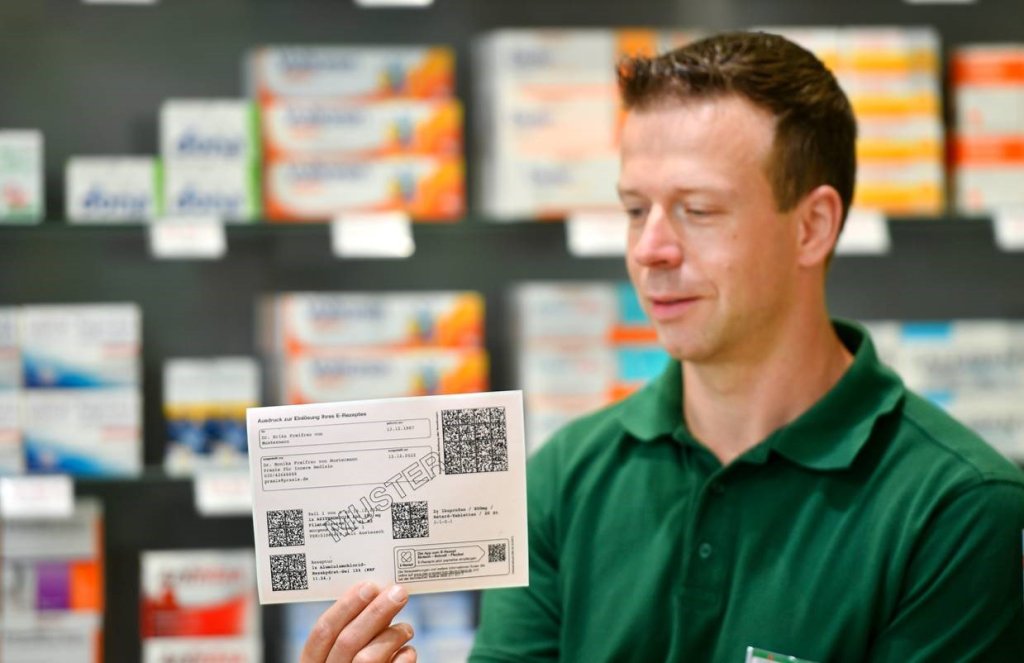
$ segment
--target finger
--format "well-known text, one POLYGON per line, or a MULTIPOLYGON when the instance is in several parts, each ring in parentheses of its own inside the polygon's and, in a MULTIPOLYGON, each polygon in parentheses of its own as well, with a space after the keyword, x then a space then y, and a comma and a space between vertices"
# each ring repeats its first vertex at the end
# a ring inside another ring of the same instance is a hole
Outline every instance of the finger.
POLYGON ((408 594, 401 585, 394 585, 387 590, 380 592, 377 597, 346 625, 342 628, 334 643, 327 660, 331 663, 349 663, 352 657, 389 626, 401 608, 407 604, 408 594))
POLYGON ((418 659, 416 650, 410 646, 406 646, 401 649, 398 652, 392 660, 392 663, 415 663, 418 659))
POLYGON ((312 629, 301 654, 300 663, 322 663, 326 660, 342 629, 354 619, 380 593, 380 589, 371 581, 349 588, 336 602, 321 615, 312 629))
POLYGON ((413 628, 408 624, 401 623, 390 626, 378 635, 352 658, 352 663, 389 663, 396 654, 413 636, 413 628))

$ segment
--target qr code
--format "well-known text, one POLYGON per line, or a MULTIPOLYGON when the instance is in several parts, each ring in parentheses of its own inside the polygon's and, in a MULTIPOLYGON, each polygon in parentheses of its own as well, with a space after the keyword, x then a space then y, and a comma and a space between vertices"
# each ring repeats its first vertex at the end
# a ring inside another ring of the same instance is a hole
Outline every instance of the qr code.
POLYGON ((277 547, 300 546, 304 545, 303 509, 291 509, 289 510, 271 510, 267 512, 267 524, 269 547, 277 547))
POLYGON ((500 407, 479 408, 447 410, 441 411, 441 425, 443 441, 443 465, 445 474, 460 474, 508 471, 508 451, 505 409, 500 407))
POLYGON ((426 501, 414 501, 410 502, 393 502, 391 508, 393 539, 425 538, 429 537, 428 506, 426 501))
POLYGON ((501 562, 506 562, 507 544, 505 543, 488 544, 488 563, 501 562))
POLYGON ((293 554, 270 555, 272 591, 307 590, 308 586, 306 563, 306 556, 303 552, 293 554))

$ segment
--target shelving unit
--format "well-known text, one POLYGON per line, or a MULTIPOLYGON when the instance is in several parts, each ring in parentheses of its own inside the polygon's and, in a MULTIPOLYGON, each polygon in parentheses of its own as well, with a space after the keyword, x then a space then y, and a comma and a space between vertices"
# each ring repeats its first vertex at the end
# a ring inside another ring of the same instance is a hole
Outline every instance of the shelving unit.
MULTIPOLYGON (((982 5, 911 5, 891 0, 833 3, 793 0, 678 1, 552 0, 439 0, 428 10, 361 10, 346 0, 168 0, 151 7, 95 7, 76 0, 16 0, 0 5, 0 126, 41 128, 46 139, 47 203, 52 219, 35 227, 0 226, 0 304, 136 301, 143 311, 145 465, 157 469, 163 457, 161 370, 165 358, 255 353, 254 303, 261 294, 293 290, 387 291, 465 288, 482 292, 487 302, 486 346, 492 356, 491 387, 515 388, 510 287, 527 280, 625 280, 622 259, 580 259, 569 256, 561 223, 492 224, 472 215, 459 224, 415 225, 416 255, 406 260, 339 260, 330 255, 328 229, 322 225, 228 226, 228 256, 216 261, 160 262, 149 257, 144 228, 137 226, 80 227, 63 224, 63 165, 72 154, 154 154, 157 150, 157 108, 166 97, 234 97, 242 94, 242 56, 250 46, 275 43, 445 43, 455 45, 458 61, 458 95, 467 105, 469 191, 473 189, 472 37, 497 27, 652 25, 718 29, 762 25, 929 24, 938 28, 946 46, 969 42, 1024 41, 1019 0, 988 0, 982 5)), ((947 218, 890 221, 894 249, 884 256, 840 256, 833 263, 829 292, 834 315, 864 319, 1024 318, 1024 253, 1005 253, 996 248, 989 220, 947 218)), ((252 528, 249 518, 202 518, 194 510, 191 482, 150 469, 138 479, 76 480, 76 493, 101 497, 106 508, 106 659, 121 662, 139 661, 138 618, 139 552, 147 549, 252 547, 252 528)), ((279 609, 263 609, 268 662, 276 661, 280 640, 279 609)))

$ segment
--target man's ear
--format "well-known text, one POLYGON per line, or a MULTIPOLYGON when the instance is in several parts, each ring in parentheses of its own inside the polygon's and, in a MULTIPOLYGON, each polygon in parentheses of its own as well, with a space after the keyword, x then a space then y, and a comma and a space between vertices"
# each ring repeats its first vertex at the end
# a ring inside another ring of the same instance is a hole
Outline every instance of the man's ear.
POLYGON ((798 259, 801 267, 812 267, 818 264, 826 264, 836 244, 842 223, 842 201, 837 191, 831 185, 821 185, 806 194, 796 208, 796 220, 798 224, 798 259))

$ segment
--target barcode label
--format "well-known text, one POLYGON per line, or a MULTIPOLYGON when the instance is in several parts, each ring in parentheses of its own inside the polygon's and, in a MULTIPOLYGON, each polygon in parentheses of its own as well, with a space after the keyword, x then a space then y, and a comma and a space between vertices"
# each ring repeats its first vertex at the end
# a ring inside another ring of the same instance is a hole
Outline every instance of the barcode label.
POLYGON ((506 415, 504 407, 467 408, 441 411, 441 430, 443 442, 443 471, 447 475, 508 471, 508 452, 506 415))
POLYGON ((302 509, 292 509, 288 510, 272 510, 267 512, 267 520, 268 542, 269 547, 280 547, 301 546, 305 544, 303 522, 304 518, 302 509))
POLYGON ((272 591, 281 591, 304 590, 308 589, 306 556, 303 552, 294 554, 270 555, 272 591))
POLYGON ((429 534, 428 503, 424 501, 412 501, 410 502, 394 502, 391 508, 393 535, 393 539, 428 538, 429 534))

